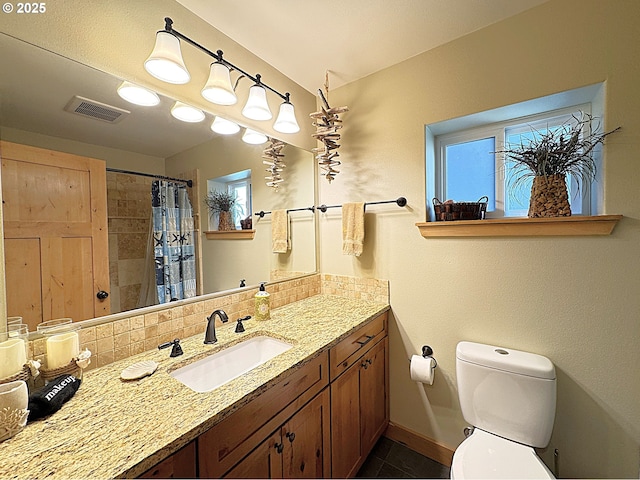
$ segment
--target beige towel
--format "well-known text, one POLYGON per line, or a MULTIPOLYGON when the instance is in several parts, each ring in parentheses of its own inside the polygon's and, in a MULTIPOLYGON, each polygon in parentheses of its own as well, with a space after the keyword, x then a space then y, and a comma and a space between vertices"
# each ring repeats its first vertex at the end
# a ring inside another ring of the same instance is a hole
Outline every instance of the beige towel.
POLYGON ((356 203, 345 203, 342 207, 342 222, 343 244, 343 254, 358 256, 362 253, 365 233, 364 228, 364 202, 358 202, 356 203))
POLYGON ((273 253, 285 253, 290 249, 289 230, 289 216, 286 210, 275 210, 271 212, 272 222, 272 249, 273 253))

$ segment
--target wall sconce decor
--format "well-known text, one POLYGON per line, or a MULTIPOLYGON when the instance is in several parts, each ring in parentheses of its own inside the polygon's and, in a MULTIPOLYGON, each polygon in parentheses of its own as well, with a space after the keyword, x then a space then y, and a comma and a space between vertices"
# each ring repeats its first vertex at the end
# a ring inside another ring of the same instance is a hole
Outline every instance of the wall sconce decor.
MULTIPOLYGON (((310 115, 314 120, 313 124, 316 128, 316 133, 311 135, 322 143, 324 147, 312 149, 320 166, 322 173, 330 184, 339 172, 336 168, 342 163, 336 159, 340 154, 336 151, 341 145, 337 143, 341 137, 338 131, 342 126, 342 121, 338 115, 349 110, 347 106, 331 108, 321 89, 318 92, 322 102, 321 110, 310 115)), ((328 98, 328 72, 325 79, 325 88, 328 98)))
POLYGON ((223 58, 223 50, 211 51, 173 28, 173 20, 166 16, 164 30, 157 31, 154 49, 144 64, 145 69, 153 76, 168 83, 181 84, 188 83, 191 77, 182 57, 180 41, 181 39, 205 53, 215 60, 210 66, 210 75, 201 93, 204 98, 213 103, 220 105, 232 105, 237 103, 237 97, 231 84, 230 71, 235 70, 245 77, 249 78, 254 84, 250 87, 249 96, 247 102, 242 110, 242 114, 247 118, 260 121, 270 120, 273 116, 267 102, 266 93, 267 89, 279 96, 284 101, 280 106, 279 114, 273 126, 274 130, 283 133, 297 133, 300 129, 295 116, 293 105, 290 101, 290 93, 282 94, 262 81, 260 74, 254 76, 223 58))
POLYGON ((286 156, 281 152, 285 145, 285 143, 279 140, 271 138, 270 140, 270 144, 263 152, 262 158, 264 159, 263 164, 269 166, 266 170, 269 174, 269 176, 265 177, 266 185, 273 188, 277 191, 280 185, 285 180, 280 176, 286 166, 283 159, 286 156))

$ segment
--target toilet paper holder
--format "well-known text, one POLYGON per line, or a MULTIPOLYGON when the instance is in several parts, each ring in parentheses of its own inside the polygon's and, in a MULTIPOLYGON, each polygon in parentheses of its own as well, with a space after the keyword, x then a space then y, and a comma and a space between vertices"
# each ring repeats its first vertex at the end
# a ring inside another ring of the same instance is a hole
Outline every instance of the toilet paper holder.
MULTIPOLYGON (((426 345, 425 345, 423 346, 422 347, 422 357, 426 358, 430 357, 434 360, 433 368, 437 368, 437 361, 433 356, 433 350, 430 346, 426 345)), ((408 361, 411 362, 411 358, 409 358, 408 361)))

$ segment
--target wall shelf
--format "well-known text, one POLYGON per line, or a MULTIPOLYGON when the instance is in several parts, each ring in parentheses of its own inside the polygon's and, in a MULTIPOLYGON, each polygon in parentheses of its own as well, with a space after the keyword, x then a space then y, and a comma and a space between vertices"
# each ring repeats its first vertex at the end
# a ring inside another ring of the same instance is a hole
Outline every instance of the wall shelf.
POLYGON ((438 237, 461 237, 536 236, 577 236, 610 235, 618 222, 624 216, 620 215, 599 215, 597 216, 580 216, 545 218, 508 218, 477 220, 425 222, 415 223, 424 238, 438 237))
POLYGON ((251 229, 241 230, 219 231, 205 231, 206 238, 209 240, 240 240, 253 239, 255 235, 255 230, 251 229))

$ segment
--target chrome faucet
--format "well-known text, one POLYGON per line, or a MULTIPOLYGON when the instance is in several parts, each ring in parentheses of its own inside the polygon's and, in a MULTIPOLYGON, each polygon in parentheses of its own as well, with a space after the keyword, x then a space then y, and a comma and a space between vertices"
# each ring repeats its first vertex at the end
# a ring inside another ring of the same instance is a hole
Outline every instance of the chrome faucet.
POLYGON ((228 316, 222 309, 218 309, 213 311, 211 315, 207 319, 208 322, 205 334, 204 344, 212 344, 217 342, 217 339, 215 331, 215 320, 216 314, 220 319, 222 323, 228 322, 228 316))

